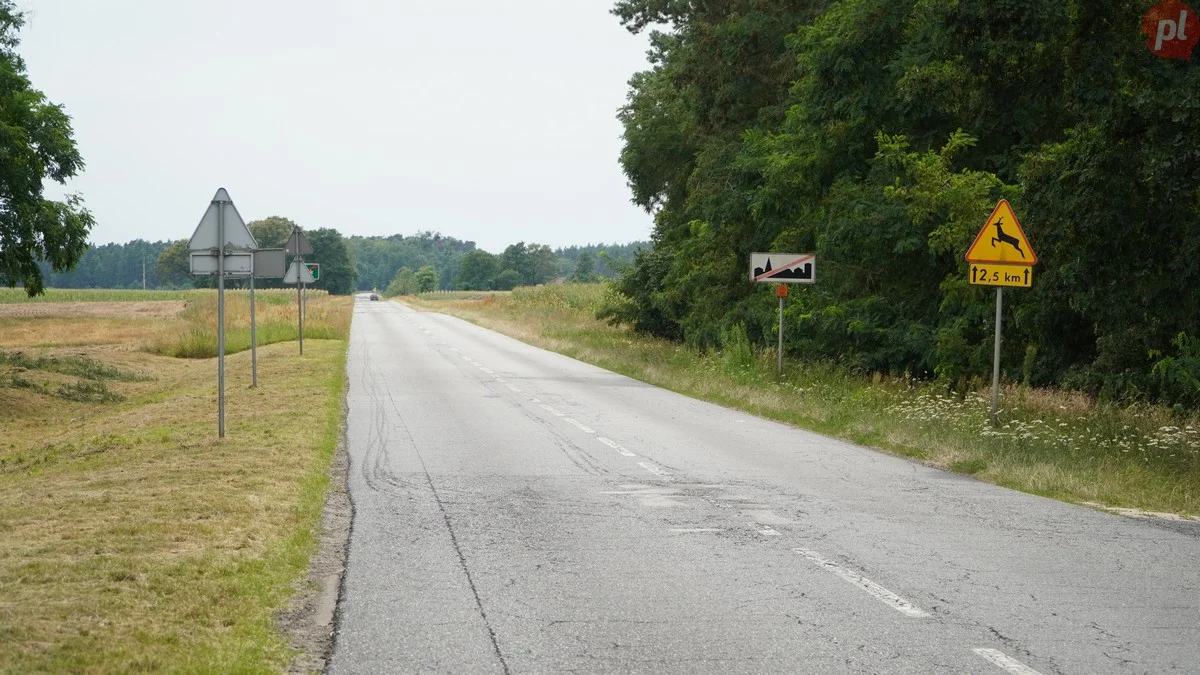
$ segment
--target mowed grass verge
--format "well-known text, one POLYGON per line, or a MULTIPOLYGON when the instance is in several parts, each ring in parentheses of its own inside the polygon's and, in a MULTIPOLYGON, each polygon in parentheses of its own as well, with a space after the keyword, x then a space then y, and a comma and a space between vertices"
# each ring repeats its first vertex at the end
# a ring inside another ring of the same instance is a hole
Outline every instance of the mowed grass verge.
POLYGON ((1078 393, 1004 385, 1000 429, 987 425, 990 387, 958 397, 936 383, 851 375, 832 365, 786 362, 783 378, 776 378, 774 350, 754 350, 748 343, 734 339, 721 351, 707 353, 612 326, 593 318, 605 295, 602 285, 553 285, 501 293, 436 293, 403 299, 419 309, 456 315, 507 335, 671 390, 894 453, 1019 490, 1068 501, 1189 515, 1200 515, 1200 415, 1142 404, 1122 405, 1092 401, 1078 393))
MULTIPOLYGON (((187 292, 189 307, 171 317, 130 315, 120 293, 102 301, 111 305, 102 316, 42 315, 30 318, 0 317, 0 577, 0 670, 11 672, 127 672, 131 671, 278 672, 292 655, 274 620, 302 578, 317 541, 318 523, 342 421, 346 340, 353 300, 310 294, 309 316, 325 313, 329 339, 306 339, 302 358, 294 341, 281 341, 258 349, 259 387, 251 389, 250 352, 233 353, 226 357, 226 439, 217 439, 216 359, 183 359, 161 354, 184 342, 215 303, 214 291, 187 292), (112 397, 94 398, 62 396, 89 382, 101 382, 112 397), (14 377, 38 386, 11 386, 14 377), (36 321, 38 332, 31 341, 29 321, 36 321)), ((226 304, 231 324, 249 320, 245 301, 226 304)))

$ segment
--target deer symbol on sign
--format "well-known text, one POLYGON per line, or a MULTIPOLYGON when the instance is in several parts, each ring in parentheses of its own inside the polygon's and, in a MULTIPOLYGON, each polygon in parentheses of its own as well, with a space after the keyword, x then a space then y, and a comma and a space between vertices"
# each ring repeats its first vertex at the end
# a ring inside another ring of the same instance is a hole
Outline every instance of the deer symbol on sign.
POLYGON ((1020 240, 1012 235, 1005 234, 1001 226, 1004 218, 1000 217, 995 224, 997 236, 992 238, 991 242, 994 247, 998 241, 1012 245, 1018 252, 1023 260, 1026 257, 1020 245, 1020 240))

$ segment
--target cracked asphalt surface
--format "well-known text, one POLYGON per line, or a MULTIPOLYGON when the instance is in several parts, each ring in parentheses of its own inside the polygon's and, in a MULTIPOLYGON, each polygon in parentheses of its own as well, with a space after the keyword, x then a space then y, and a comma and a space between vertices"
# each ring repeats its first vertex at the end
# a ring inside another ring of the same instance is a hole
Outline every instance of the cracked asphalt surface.
POLYGON ((329 669, 332 673, 429 672, 1137 673, 1200 672, 1200 523, 1172 523, 1169 527, 1026 495, 672 393, 530 346, 445 315, 415 312, 400 304, 358 300, 351 330, 348 406, 349 488, 355 511, 329 669))

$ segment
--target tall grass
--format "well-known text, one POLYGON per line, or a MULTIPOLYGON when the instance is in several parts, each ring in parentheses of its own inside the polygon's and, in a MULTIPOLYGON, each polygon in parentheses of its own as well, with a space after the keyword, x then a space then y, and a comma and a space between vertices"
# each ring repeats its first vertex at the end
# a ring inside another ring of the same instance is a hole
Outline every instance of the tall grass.
POLYGON ((1100 404, 1074 392, 1005 384, 1002 400, 1001 426, 995 429, 987 423, 990 391, 984 388, 963 396, 952 394, 940 383, 875 375, 857 376, 829 364, 786 361, 782 377, 776 377, 774 349, 754 349, 737 325, 724 331, 722 351, 706 352, 636 334, 593 318, 605 295, 602 285, 554 285, 516 289, 511 294, 427 295, 416 301, 421 308, 454 314, 518 338, 672 390, 900 454, 1007 486, 1059 499, 1200 515, 1200 415, 1157 406, 1100 404))
MULTIPOLYGON (((175 330, 164 331, 145 345, 146 351, 183 358, 210 358, 217 355, 218 302, 215 291, 206 291, 193 299, 179 316, 175 330)), ((299 339, 295 290, 271 289, 255 291, 255 319, 257 344, 261 346, 299 339)), ((353 298, 332 296, 324 291, 311 291, 307 291, 307 308, 304 321, 304 338, 309 339, 348 339, 353 298)), ((250 349, 251 343, 249 292, 244 290, 225 291, 225 351, 230 354, 250 349)))

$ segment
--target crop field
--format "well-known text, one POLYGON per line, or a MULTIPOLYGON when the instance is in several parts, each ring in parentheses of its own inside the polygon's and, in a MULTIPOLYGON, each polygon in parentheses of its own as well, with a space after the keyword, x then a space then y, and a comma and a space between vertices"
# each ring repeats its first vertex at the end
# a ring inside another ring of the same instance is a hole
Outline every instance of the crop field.
POLYGON ((317 521, 328 484, 327 471, 339 437, 344 393, 345 348, 353 299, 310 292, 304 356, 296 348, 295 291, 257 292, 259 386, 251 389, 247 294, 241 290, 226 294, 231 351, 226 360, 226 439, 218 439, 215 344, 215 291, 169 293, 52 291, 41 301, 0 302, 0 670, 8 672, 127 672, 131 671, 278 672, 292 659, 292 650, 276 623, 276 614, 296 591, 314 549, 317 521))
POLYGON ((1102 507, 1200 516, 1200 413, 1135 403, 1126 405, 1093 401, 1079 393, 1006 384, 1002 389, 1000 427, 988 424, 990 387, 959 395, 934 382, 848 374, 833 365, 786 362, 783 376, 777 378, 775 350, 757 350, 735 330, 726 335, 724 349, 705 353, 679 344, 648 338, 595 319, 605 294, 603 285, 568 284, 516 289, 510 293, 427 294, 404 300, 421 309, 452 314, 528 342, 665 388, 905 456, 994 483, 1044 496, 1102 507))

